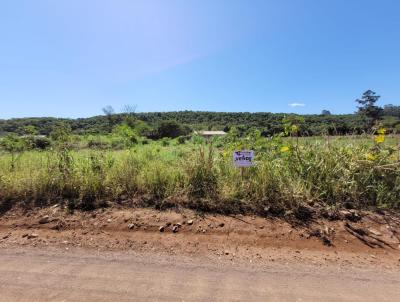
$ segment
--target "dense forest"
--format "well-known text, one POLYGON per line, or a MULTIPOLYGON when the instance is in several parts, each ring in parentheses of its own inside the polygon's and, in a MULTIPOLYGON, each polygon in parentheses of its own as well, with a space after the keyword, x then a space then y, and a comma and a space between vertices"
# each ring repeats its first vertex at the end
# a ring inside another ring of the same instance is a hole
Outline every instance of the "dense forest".
POLYGON ((298 128, 298 133, 303 136, 360 134, 370 131, 377 125, 385 128, 388 133, 400 133, 400 106, 388 104, 383 107, 375 106, 379 97, 375 92, 368 90, 356 101, 359 105, 357 113, 342 115, 333 115, 327 110, 323 110, 321 114, 303 115, 261 112, 257 113, 241 112, 236 113, 232 112, 179 111, 175 112, 161 112, 135 113, 134 106, 129 108, 122 113, 115 113, 112 107, 103 108, 104 115, 86 118, 71 119, 47 117, 35 118, 17 118, 5 120, 0 120, 0 135, 3 136, 10 133, 25 134, 26 127, 33 127, 36 133, 42 135, 48 135, 59 126, 67 127, 75 134, 105 134, 114 131, 118 125, 127 124, 132 128, 139 129, 140 135, 151 138, 163 137, 163 131, 175 131, 177 135, 187 134, 194 130, 221 130, 228 131, 234 127, 242 134, 246 133, 255 129, 259 130, 264 137, 284 132, 285 124, 296 124, 298 128))
MULTIPOLYGON (((150 129, 155 127, 164 121, 175 121, 180 124, 186 125, 194 130, 222 130, 229 131, 231 127, 236 127, 242 132, 246 132, 253 129, 258 129, 265 135, 270 135, 283 132, 284 128, 284 119, 289 117, 296 118, 300 121, 300 131, 302 135, 335 135, 358 134, 362 133, 368 130, 368 126, 364 115, 358 114, 336 115, 325 114, 317 115, 305 115, 301 116, 297 115, 266 113, 254 113, 242 112, 238 113, 218 112, 179 111, 177 112, 164 112, 138 113, 134 114, 136 120, 143 121, 150 129)), ((110 117, 106 115, 87 118, 67 119, 47 117, 39 118, 19 118, 4 120, 0 120, 0 135, 4 135, 8 133, 14 133, 21 134, 25 126, 34 126, 39 134, 47 135, 55 128, 61 124, 68 125, 75 134, 102 134, 110 132, 110 125, 115 126, 124 122, 127 114, 122 113, 120 114, 115 114, 110 117)), ((391 132, 400 132, 400 106, 389 105, 384 107, 384 113, 381 121, 386 129, 391 132)))

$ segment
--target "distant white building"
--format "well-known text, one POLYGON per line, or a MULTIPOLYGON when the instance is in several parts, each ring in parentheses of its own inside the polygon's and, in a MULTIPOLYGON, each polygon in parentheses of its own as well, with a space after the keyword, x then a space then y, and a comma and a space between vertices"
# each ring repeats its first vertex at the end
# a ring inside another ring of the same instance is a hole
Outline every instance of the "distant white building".
POLYGON ((226 132, 222 131, 195 131, 195 134, 197 134, 206 138, 209 138, 217 136, 223 136, 227 134, 226 132))

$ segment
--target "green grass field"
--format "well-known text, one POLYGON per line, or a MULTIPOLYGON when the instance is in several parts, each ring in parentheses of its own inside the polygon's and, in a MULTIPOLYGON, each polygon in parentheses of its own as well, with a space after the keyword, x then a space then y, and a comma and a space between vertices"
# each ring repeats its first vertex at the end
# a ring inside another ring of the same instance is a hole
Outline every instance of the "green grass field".
MULTIPOLYGON (((0 154, 0 193, 1 207, 5 209, 19 203, 29 206, 42 206, 63 201, 71 209, 91 209, 110 203, 130 202, 133 206, 150 206, 158 208, 175 207, 187 207, 204 211, 225 212, 241 212, 263 214, 270 212, 278 214, 295 209, 300 205, 328 207, 341 207, 348 204, 358 208, 398 208, 400 204, 400 179, 398 137, 385 137, 382 143, 371 137, 355 137, 265 138, 255 135, 244 138, 226 137, 207 144, 198 137, 185 142, 174 140, 140 143, 130 148, 115 150, 111 148, 87 148, 87 140, 82 138, 69 145, 54 146, 50 151, 25 151, 11 154, 3 150, 0 154), (241 149, 255 149, 255 165, 242 172, 232 164, 232 151, 241 149)), ((105 141, 111 138, 101 137, 105 141)))

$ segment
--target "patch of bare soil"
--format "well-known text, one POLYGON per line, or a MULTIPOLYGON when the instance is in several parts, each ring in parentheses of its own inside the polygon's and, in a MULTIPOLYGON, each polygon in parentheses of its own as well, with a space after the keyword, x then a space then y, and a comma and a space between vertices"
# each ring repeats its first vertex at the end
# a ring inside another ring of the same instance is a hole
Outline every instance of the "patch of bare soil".
POLYGON ((343 211, 318 219, 312 220, 306 224, 291 223, 277 219, 238 215, 230 216, 214 215, 210 214, 202 215, 189 210, 171 211, 158 211, 150 209, 113 208, 101 209, 90 212, 76 212, 72 215, 57 205, 45 209, 27 210, 16 208, 0 216, 0 248, 29 246, 42 248, 47 246, 62 247, 66 249, 77 247, 103 251, 110 250, 131 250, 137 252, 156 252, 162 254, 193 256, 200 256, 216 260, 257 263, 283 262, 310 263, 321 266, 325 265, 380 266, 393 269, 400 269, 400 217, 396 214, 343 211))

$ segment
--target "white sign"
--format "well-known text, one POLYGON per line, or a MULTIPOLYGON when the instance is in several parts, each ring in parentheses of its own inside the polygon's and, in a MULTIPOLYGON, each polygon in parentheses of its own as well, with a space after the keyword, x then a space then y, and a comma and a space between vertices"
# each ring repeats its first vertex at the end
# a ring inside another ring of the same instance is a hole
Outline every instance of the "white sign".
POLYGON ((254 152, 253 150, 242 150, 238 151, 234 151, 233 156, 233 161, 235 166, 238 167, 248 167, 253 166, 254 152))

